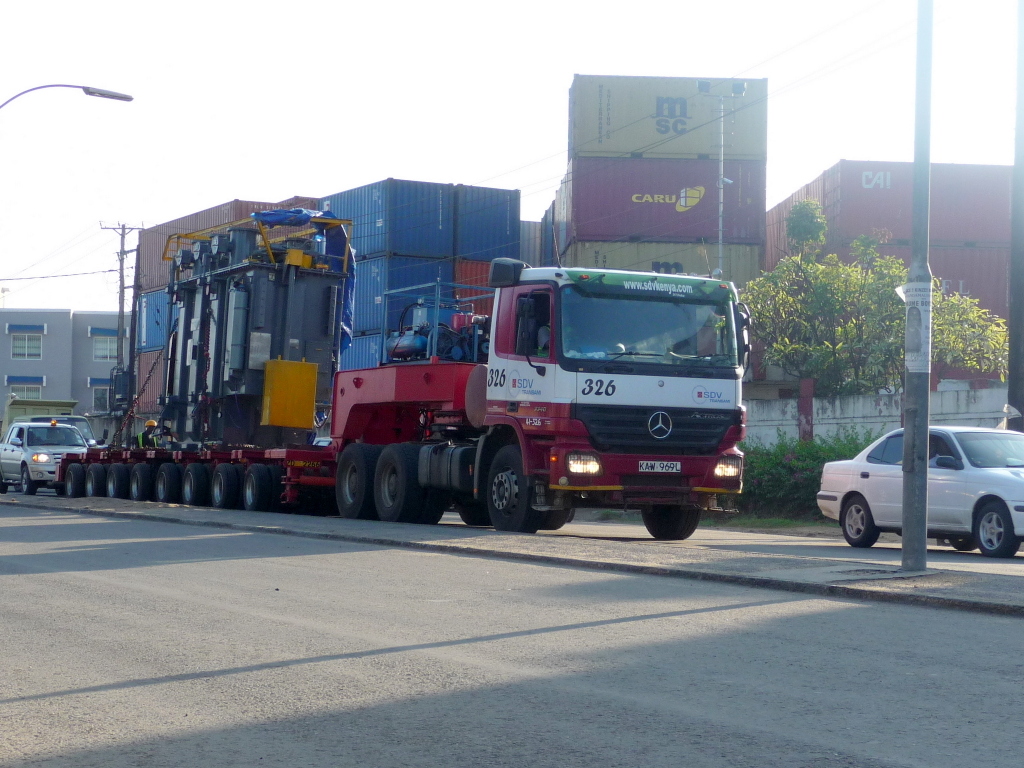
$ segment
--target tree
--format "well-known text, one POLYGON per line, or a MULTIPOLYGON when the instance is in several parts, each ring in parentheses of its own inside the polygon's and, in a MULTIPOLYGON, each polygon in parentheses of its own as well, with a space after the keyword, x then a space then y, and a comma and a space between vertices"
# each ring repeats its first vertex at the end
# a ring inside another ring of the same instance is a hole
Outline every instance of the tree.
POLYGON ((817 200, 807 199, 794 204, 786 219, 787 239, 793 254, 799 256, 816 256, 824 245, 827 225, 821 206, 817 200))
MULTIPOLYGON (((742 293, 754 316, 753 337, 764 346, 766 363, 777 365, 792 376, 817 379, 816 392, 823 396, 873 393, 900 389, 903 385, 905 308, 895 289, 906 282, 908 271, 900 259, 877 255, 877 241, 863 236, 853 243, 854 264, 844 264, 833 254, 819 261, 787 256, 772 272, 750 282, 742 293)), ((957 294, 942 295, 937 282, 933 303, 933 359, 940 371, 955 368, 1005 375, 1007 363, 1007 333, 1004 321, 978 306, 977 300, 957 294)))

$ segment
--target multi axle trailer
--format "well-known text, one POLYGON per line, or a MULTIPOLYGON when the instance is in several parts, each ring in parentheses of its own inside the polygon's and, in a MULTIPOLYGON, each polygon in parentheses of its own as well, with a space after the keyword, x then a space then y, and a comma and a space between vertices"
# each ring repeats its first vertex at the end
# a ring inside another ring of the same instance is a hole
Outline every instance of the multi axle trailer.
POLYGON ((662 539, 684 539, 693 533, 704 510, 731 506, 723 501, 742 489, 743 456, 736 446, 745 434, 740 387, 747 354, 749 317, 730 283, 705 278, 607 270, 533 268, 508 258, 492 262, 493 316, 483 316, 459 301, 419 301, 412 305, 411 322, 389 334, 378 367, 335 373, 331 398, 331 445, 236 449, 220 446, 191 450, 94 449, 64 458, 58 473, 69 495, 101 495, 254 510, 280 509, 395 522, 434 524, 452 507, 466 523, 520 533, 559 528, 583 507, 614 507, 639 511, 652 536, 662 539))

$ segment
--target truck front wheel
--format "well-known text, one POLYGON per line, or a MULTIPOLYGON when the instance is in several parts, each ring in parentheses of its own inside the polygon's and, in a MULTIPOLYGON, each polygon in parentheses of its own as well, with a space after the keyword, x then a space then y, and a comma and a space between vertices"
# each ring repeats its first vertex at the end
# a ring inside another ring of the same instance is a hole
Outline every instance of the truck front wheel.
POLYGON ((534 509, 530 504, 530 491, 528 478, 524 474, 521 452, 517 445, 507 445, 499 450, 492 461, 488 475, 486 500, 492 525, 498 530, 523 533, 535 533, 545 523, 546 513, 534 509))
POLYGON ((338 462, 335 489, 338 513, 342 518, 372 520, 379 520, 374 501, 374 486, 375 468, 384 447, 363 443, 352 443, 343 450, 338 462))
POLYGON ((32 480, 27 465, 23 465, 21 473, 21 487, 23 495, 35 495, 38 488, 38 483, 32 480))
POLYGON ((678 507, 663 505, 655 505, 642 511, 642 518, 646 528, 655 539, 664 540, 683 540, 689 538, 697 528, 701 517, 701 509, 697 507, 686 506, 678 507))

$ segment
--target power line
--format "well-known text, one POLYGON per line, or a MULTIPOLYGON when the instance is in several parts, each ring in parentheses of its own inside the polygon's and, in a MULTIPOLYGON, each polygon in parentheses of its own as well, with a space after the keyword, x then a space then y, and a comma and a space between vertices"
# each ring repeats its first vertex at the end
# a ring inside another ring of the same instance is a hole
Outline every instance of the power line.
POLYGON ((118 269, 103 270, 88 272, 74 273, 55 275, 36 276, 9 278, 0 278, 0 282, 8 282, 38 280, 51 279, 82 276, 102 274, 118 272, 118 269))

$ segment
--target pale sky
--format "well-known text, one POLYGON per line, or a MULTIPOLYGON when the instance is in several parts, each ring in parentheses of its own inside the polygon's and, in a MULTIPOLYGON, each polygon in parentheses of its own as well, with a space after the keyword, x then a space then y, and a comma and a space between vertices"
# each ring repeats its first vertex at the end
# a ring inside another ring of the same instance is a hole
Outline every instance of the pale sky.
MULTIPOLYGON (((275 201, 295 195, 322 196, 389 177, 522 189, 522 218, 540 220, 566 167, 568 92, 574 74, 769 78, 768 205, 773 205, 841 159, 910 161, 912 157, 916 0, 751 0, 660 3, 542 2, 489 3, 460 1, 271 3, 260 0, 181 0, 176 2, 7 3, 3 11, 4 44, 0 49, 0 102, 29 87, 51 83, 86 85, 133 94, 131 104, 98 99, 64 88, 29 93, 0 110, 0 231, 4 236, 0 279, 115 269, 118 237, 99 225, 149 226, 236 198, 275 201)), ((936 0, 932 161, 1011 164, 1013 159, 1017 4, 1009 0, 936 0)), ((6 306, 114 310, 117 304, 116 273, 7 283, 6 306)))

